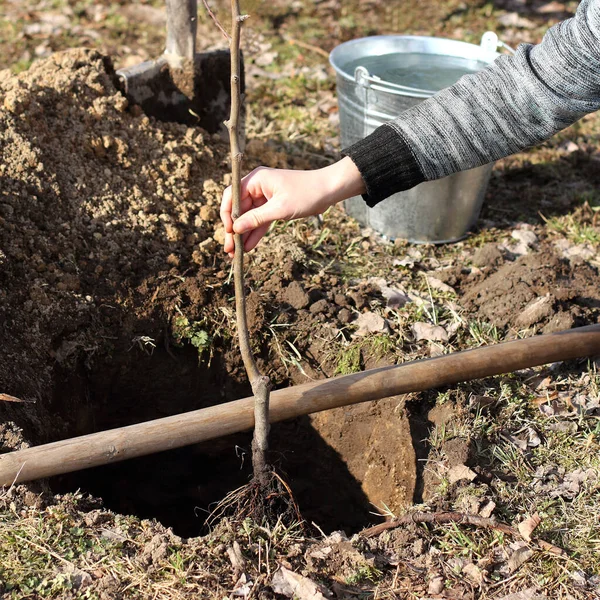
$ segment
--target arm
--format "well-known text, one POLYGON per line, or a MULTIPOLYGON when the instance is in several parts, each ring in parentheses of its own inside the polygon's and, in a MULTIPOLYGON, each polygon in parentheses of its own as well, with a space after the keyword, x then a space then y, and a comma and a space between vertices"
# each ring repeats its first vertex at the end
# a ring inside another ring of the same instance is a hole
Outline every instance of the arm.
POLYGON ((366 184, 365 200, 371 206, 398 191, 410 188, 423 181, 435 179, 491 162, 542 142, 587 114, 600 109, 600 0, 582 0, 575 16, 551 28, 539 45, 521 44, 514 56, 501 56, 489 67, 473 75, 463 77, 456 84, 403 113, 395 120, 378 128, 373 134, 344 151, 355 162, 366 184))

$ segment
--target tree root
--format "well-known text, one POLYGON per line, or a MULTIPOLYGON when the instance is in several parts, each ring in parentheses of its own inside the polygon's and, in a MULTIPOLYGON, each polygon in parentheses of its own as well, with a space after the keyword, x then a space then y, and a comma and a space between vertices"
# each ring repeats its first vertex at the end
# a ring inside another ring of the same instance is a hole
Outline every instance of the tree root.
MULTIPOLYGON (((523 538, 520 532, 515 528, 490 518, 486 518, 476 515, 454 512, 444 512, 434 513, 414 512, 361 531, 361 535, 365 537, 374 537, 387 530, 413 523, 434 524, 438 525, 448 523, 464 524, 482 528, 486 528, 498 531, 519 538, 523 538)), ((546 541, 537 539, 530 542, 537 544, 542 549, 558 556, 568 556, 567 552, 559 547, 546 541)))
POLYGON ((300 512, 288 484, 273 470, 267 470, 262 473, 262 478, 255 477, 247 484, 229 493, 215 508, 210 514, 206 522, 208 526, 212 527, 223 518, 227 518, 234 523, 241 523, 248 519, 261 526, 272 527, 279 523, 289 526, 303 522, 300 512))

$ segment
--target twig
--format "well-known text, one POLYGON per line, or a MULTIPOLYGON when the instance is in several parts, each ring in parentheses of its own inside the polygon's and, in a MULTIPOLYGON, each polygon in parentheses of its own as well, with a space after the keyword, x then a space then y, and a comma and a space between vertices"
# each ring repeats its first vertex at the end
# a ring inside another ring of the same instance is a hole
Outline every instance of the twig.
POLYGON ((323 56, 329 60, 329 53, 318 46, 309 44, 293 38, 286 38, 286 41, 291 45, 295 45, 301 48, 308 50, 313 51, 323 56))
MULTIPOLYGON (((373 537, 387 530, 411 523, 425 523, 438 524, 454 523, 471 525, 477 527, 492 529, 519 538, 523 538, 518 530, 510 526, 490 518, 486 518, 476 515, 454 512, 445 512, 433 513, 415 512, 380 524, 364 530, 360 534, 365 537, 373 537)), ((543 540, 534 540, 542 549, 559 556, 567 556, 566 551, 550 543, 543 540)))
POLYGON ((230 44, 231 42, 231 37, 221 24, 217 17, 212 11, 209 5, 207 0, 203 0, 203 3, 209 16, 210 16, 215 24, 230 44))
POLYGON ((0 500, 3 500, 8 496, 15 486, 19 476, 23 469, 26 463, 24 462, 21 466, 16 475, 13 481, 10 486, 2 496, 0 496, 0 500))
MULTIPOLYGON (((255 426, 252 447, 252 457, 254 476, 261 482, 265 482, 268 469, 266 461, 266 453, 268 449, 268 436, 269 428, 268 415, 270 391, 270 380, 260 373, 252 353, 247 323, 244 281, 244 251, 242 234, 235 234, 234 274, 237 326, 241 354, 252 388, 255 399, 255 426)), ((240 147, 240 138, 239 123, 241 104, 240 34, 242 23, 246 17, 240 14, 239 0, 231 0, 232 20, 232 31, 230 43, 231 65, 231 114, 227 125, 230 136, 232 171, 232 219, 237 219, 240 215, 241 177, 241 164, 243 156, 240 147)))

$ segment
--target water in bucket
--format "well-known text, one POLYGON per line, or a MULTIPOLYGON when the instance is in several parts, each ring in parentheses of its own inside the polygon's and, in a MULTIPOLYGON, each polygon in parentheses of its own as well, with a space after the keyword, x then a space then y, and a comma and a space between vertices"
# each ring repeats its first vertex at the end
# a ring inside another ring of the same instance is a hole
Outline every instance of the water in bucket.
POLYGON ((375 56, 364 56, 343 64, 341 68, 344 72, 352 74, 359 65, 366 68, 369 74, 390 83, 423 90, 428 90, 436 92, 452 85, 464 75, 474 73, 485 67, 486 63, 477 60, 439 55, 412 52, 414 53, 394 53, 375 56))

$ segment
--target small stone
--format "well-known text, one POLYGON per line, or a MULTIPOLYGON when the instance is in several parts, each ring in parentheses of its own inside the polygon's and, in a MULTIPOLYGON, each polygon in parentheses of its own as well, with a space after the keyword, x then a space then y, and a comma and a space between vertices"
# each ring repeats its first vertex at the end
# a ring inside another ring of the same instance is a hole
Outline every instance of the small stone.
POLYGON ((343 307, 348 305, 348 300, 345 295, 341 294, 335 294, 334 299, 334 303, 339 306, 343 307))
POLYGON ((338 320, 343 324, 346 324, 350 322, 352 313, 346 308, 342 308, 338 313, 337 318, 338 316, 338 320))
POLYGON ((317 314, 326 312, 329 307, 327 300, 323 299, 321 299, 311 305, 309 311, 313 314, 317 314))
POLYGON ((428 593, 434 595, 440 594, 444 589, 444 578, 440 576, 435 576, 430 582, 428 588, 428 593))
POLYGON ((308 294, 303 289, 301 285, 298 282, 294 281, 288 285, 283 294, 283 300, 297 310, 303 309, 309 305, 310 301, 308 294))

